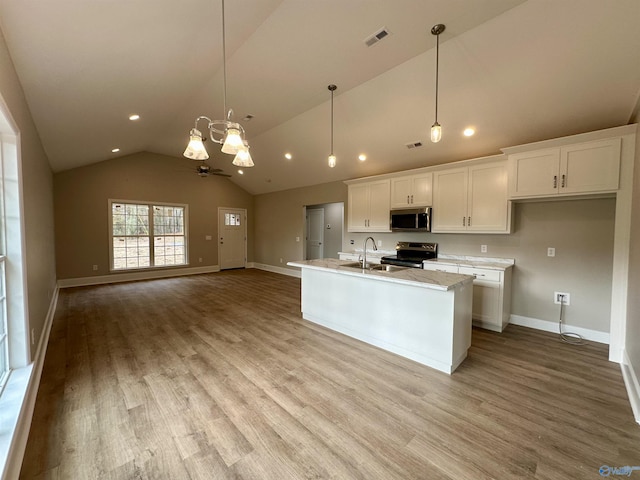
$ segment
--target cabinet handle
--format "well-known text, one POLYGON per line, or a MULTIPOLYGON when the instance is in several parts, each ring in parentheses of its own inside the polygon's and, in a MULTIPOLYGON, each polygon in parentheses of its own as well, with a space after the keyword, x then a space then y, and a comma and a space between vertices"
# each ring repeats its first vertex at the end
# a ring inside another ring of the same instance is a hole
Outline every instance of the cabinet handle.
POLYGON ((554 189, 557 188, 557 175, 554 175, 553 180, 553 187, 554 189))
POLYGON ((463 217, 462 227, 463 225, 463 227, 466 226, 466 217, 463 217))
POLYGON ((470 227, 471 225, 471 217, 468 217, 468 221, 467 226, 470 227))
POLYGON ((413 195, 411 195, 411 204, 413 204, 413 195))
POLYGON ((410 201, 410 197, 411 196, 407 195, 407 204, 408 204, 412 203, 410 201))
POLYGON ((566 184, 565 178, 566 176, 564 173, 562 176, 561 187, 564 188, 565 188, 566 184))

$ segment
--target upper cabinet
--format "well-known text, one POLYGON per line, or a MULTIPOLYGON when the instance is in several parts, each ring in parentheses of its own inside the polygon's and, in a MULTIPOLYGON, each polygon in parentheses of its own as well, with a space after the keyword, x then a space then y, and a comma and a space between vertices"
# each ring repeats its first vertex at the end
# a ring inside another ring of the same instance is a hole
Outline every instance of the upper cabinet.
POLYGON ((506 161, 500 161, 444 170, 434 172, 433 212, 432 225, 432 232, 439 233, 465 232, 470 233, 510 233, 511 208, 507 197, 508 193, 508 174, 506 161))
POLYGON ((348 185, 348 232, 390 232, 389 218, 390 204, 390 181, 386 179, 362 183, 357 183, 348 185))
POLYGON ((519 153, 509 155, 510 183, 509 189, 511 198, 599 193, 616 191, 619 186, 621 138, 613 138, 603 140, 519 153))
POLYGON ((414 207, 423 207, 432 205, 432 172, 394 178, 391 179, 391 209, 414 207))

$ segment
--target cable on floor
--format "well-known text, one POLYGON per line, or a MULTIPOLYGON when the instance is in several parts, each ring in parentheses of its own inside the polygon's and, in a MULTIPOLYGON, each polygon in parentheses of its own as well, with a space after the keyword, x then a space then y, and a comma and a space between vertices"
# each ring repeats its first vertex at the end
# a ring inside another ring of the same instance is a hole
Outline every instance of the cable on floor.
POLYGON ((580 335, 576 333, 562 331, 562 325, 564 306, 564 295, 559 295, 560 299, 560 304, 559 327, 559 332, 561 340, 568 344, 577 345, 586 345, 584 338, 580 335))

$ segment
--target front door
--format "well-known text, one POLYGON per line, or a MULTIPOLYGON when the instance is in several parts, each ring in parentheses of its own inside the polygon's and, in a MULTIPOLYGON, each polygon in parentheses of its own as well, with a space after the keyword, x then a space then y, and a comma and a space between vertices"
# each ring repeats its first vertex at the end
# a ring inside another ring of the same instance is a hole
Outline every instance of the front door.
POLYGON ((307 260, 323 258, 324 254, 323 250, 324 236, 324 209, 321 208, 317 209, 307 209, 307 260))
POLYGON ((246 265, 246 209, 219 208, 219 219, 218 223, 219 241, 219 245, 218 249, 220 269, 244 268, 246 265))

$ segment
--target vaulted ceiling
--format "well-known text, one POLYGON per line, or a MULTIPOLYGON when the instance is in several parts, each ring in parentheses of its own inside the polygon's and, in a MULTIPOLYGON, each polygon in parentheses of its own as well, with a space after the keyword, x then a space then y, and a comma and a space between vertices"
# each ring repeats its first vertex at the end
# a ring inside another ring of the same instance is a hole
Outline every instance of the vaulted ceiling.
MULTIPOLYGON (((254 194, 414 168, 498 153, 502 147, 627 124, 637 103, 640 90, 640 2, 636 0, 226 0, 227 102, 247 131, 255 166, 239 176, 229 157, 209 142, 210 164, 232 175, 231 180, 254 194), (435 38, 429 31, 438 22, 447 26, 440 38, 439 122, 443 127, 443 140, 435 145, 428 140, 435 109, 435 38), (336 84, 334 107, 336 169, 328 168, 330 113, 328 84, 336 84), (391 34, 369 48, 365 39, 384 27, 391 34), (466 126, 474 126, 477 134, 467 138, 461 134, 466 126), (422 147, 407 149, 406 143, 422 142, 422 147), (361 152, 368 156, 365 162, 356 159, 361 152)), ((0 0, 0 24, 53 171, 57 172, 144 150, 181 157, 197 115, 223 119, 221 0, 0 0), (134 112, 142 117, 134 122, 127 118, 134 112)))

